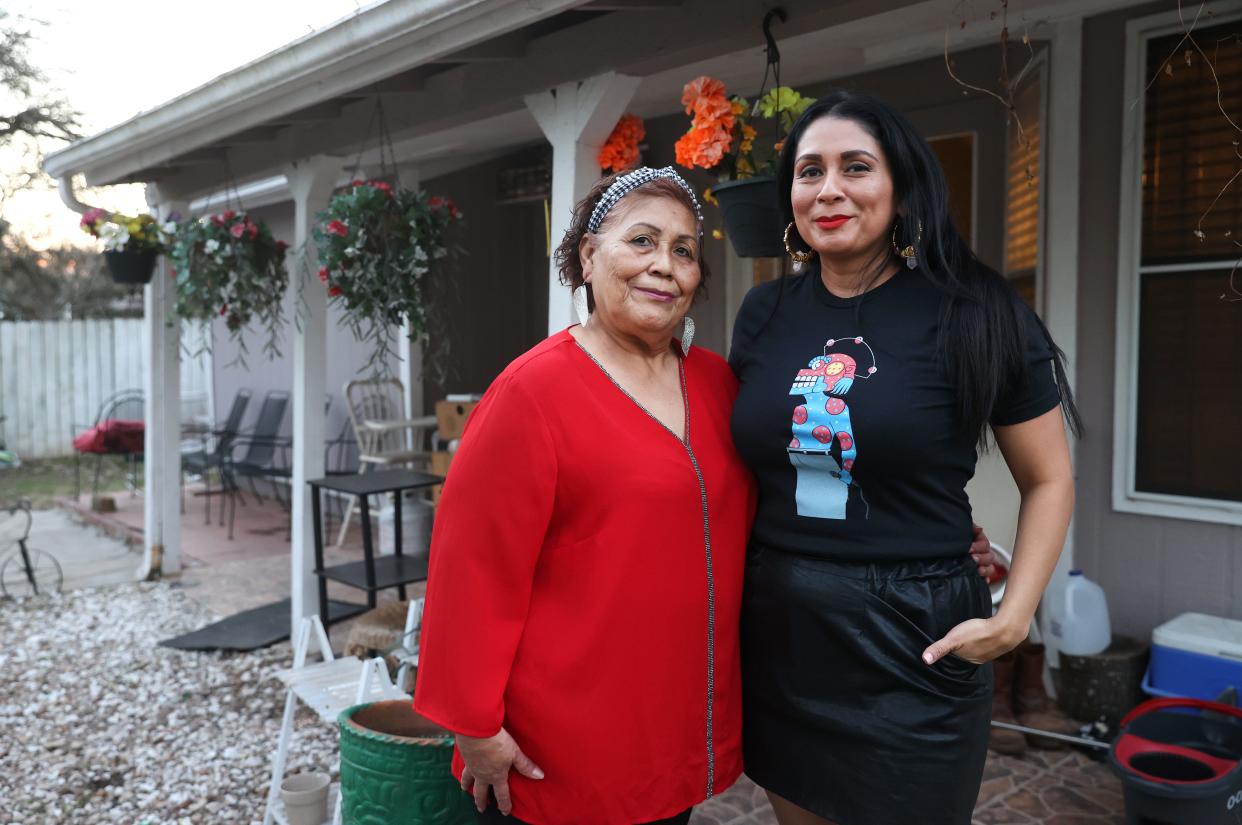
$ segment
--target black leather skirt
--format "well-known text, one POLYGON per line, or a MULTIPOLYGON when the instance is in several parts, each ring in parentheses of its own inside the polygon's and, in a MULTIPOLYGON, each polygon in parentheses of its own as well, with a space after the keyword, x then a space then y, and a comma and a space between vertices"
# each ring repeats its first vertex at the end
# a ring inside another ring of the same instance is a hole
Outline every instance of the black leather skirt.
POLYGON ((989 591, 968 554, 961 559, 871 563, 831 561, 752 546, 747 565, 741 624, 744 707, 743 743, 746 773, 763 788, 840 825, 969 825, 978 793, 986 755, 991 706, 991 665, 977 666, 951 655, 928 667, 920 658, 925 648, 959 622, 992 615, 989 591))

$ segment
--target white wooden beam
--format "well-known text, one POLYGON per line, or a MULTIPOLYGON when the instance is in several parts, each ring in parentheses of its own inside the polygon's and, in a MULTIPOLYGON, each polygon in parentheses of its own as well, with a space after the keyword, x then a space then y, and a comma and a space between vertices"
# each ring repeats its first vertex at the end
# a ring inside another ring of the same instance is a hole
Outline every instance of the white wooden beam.
MULTIPOLYGON (((1082 74, 1082 18, 1071 18, 1057 23, 1053 31, 1046 112, 1047 121, 1046 190, 1044 209, 1044 317, 1053 338, 1066 353, 1066 371, 1069 387, 1075 387, 1077 348, 1080 173, 1082 74)), ((1050 601, 1058 600, 1068 581, 1068 573, 1074 566, 1074 530, 1072 523, 1046 595, 1050 601)), ((1056 639, 1050 632, 1051 611, 1044 611, 1042 628, 1045 641, 1049 643, 1049 659, 1054 666, 1058 663, 1056 639)), ((1076 442, 1070 438, 1071 459, 1075 454, 1076 442)))
MULTIPOLYGON (((152 573, 175 574, 181 569, 180 536, 180 322, 174 319, 175 289, 169 259, 161 255, 151 282, 144 287, 143 342, 146 358, 143 380, 145 429, 144 434, 144 504, 143 559, 139 573, 144 576, 152 573)), ((147 201, 161 221, 177 211, 186 216, 189 203, 162 195, 156 186, 147 188, 147 201)))
MULTIPOLYGON (((549 91, 526 96, 524 100, 553 149, 553 162, 551 192, 551 236, 553 248, 559 243, 569 225, 574 206, 601 176, 596 154, 625 110, 641 82, 638 78, 610 72, 580 81, 561 84, 549 91)), ((549 258, 549 275, 548 334, 560 331, 572 323, 571 301, 568 291, 560 284, 555 261, 549 258)))
POLYGON ((288 262, 290 270, 289 305, 300 312, 300 323, 293 325, 293 450, 291 485, 292 519, 291 544, 291 626, 294 633, 302 620, 317 612, 317 585, 314 573, 314 538, 311 493, 306 481, 324 476, 327 311, 325 291, 314 274, 318 269, 315 245, 311 234, 316 213, 326 207, 345 165, 344 159, 319 155, 289 165, 284 172, 294 204, 294 238, 288 262))

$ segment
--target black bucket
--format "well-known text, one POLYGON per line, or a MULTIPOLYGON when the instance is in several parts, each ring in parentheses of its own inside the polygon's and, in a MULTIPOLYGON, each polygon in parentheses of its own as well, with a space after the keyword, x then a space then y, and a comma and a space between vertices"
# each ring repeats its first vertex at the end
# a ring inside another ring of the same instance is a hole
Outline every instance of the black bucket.
POLYGON ((1151 700, 1138 706, 1122 720, 1120 734, 1110 750, 1110 763, 1123 782, 1127 825, 1235 825, 1242 820, 1242 709, 1197 699, 1168 698, 1151 700))
POLYGON ((718 200, 726 232, 736 254, 743 258, 779 257, 785 254, 776 183, 772 177, 760 176, 741 180, 724 182, 712 187, 713 196, 718 200))

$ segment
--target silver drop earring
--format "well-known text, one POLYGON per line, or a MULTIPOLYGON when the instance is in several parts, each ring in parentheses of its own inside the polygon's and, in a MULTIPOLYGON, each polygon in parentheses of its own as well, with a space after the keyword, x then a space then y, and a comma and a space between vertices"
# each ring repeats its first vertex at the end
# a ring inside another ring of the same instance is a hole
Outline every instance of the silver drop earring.
POLYGON ((573 307, 580 325, 585 326, 589 318, 589 307, 585 283, 573 289, 573 307))
POLYGON ((692 318, 688 315, 684 317, 684 325, 681 340, 681 348, 683 355, 688 355, 695 332, 695 324, 692 318))

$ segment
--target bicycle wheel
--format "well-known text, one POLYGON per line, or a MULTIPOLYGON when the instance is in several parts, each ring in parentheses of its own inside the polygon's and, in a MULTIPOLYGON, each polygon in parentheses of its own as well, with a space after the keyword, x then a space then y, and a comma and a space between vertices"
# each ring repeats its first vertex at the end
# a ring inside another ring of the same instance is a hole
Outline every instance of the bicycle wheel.
POLYGON ((41 550, 27 547, 25 540, 20 540, 17 551, 8 555, 0 566, 0 593, 9 597, 19 597, 33 595, 43 595, 60 592, 63 582, 63 571, 58 561, 50 554, 41 550))

